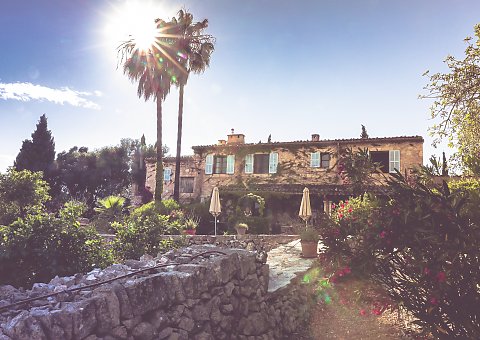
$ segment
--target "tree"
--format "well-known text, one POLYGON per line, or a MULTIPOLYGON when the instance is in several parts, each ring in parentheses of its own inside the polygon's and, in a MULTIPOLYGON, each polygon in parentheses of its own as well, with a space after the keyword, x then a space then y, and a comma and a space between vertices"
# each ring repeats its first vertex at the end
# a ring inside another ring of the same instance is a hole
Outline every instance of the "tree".
POLYGON ((176 82, 178 77, 176 73, 181 67, 176 60, 175 42, 174 38, 175 22, 166 22, 160 19, 156 19, 155 23, 157 30, 157 35, 154 41, 148 50, 139 49, 136 44, 135 37, 134 37, 119 45, 117 50, 120 56, 120 63, 123 63, 123 70, 125 75, 133 82, 138 82, 137 93, 139 97, 143 97, 146 101, 151 98, 156 102, 157 124, 156 163, 156 178, 155 201, 160 202, 163 190, 163 166, 162 143, 162 103, 170 91, 172 83, 176 82))
POLYGON ((179 88, 179 104, 177 134, 176 159, 174 182, 174 198, 178 203, 179 197, 180 169, 181 146, 182 132, 183 110, 184 87, 186 86, 190 72, 198 74, 203 73, 210 63, 210 59, 211 55, 214 50, 214 37, 203 33, 208 26, 208 20, 204 19, 203 21, 194 23, 192 14, 181 9, 178 13, 178 18, 173 19, 176 23, 176 45, 178 46, 177 59, 181 67, 177 84, 179 88))
POLYGON ((369 136, 364 125, 362 123, 361 128, 362 126, 362 131, 360 137, 363 138, 369 138, 369 136))
POLYGON ((35 213, 43 209, 44 205, 50 198, 48 193, 49 189, 47 182, 43 180, 40 172, 32 172, 28 170, 17 171, 11 167, 6 174, 0 174, 0 225, 8 225, 18 218, 24 218, 27 214, 35 213))
MULTIPOLYGON (((429 76, 430 83, 424 88, 428 93, 419 97, 423 98, 430 98, 434 100, 431 110, 431 117, 439 121, 429 129, 435 138, 434 146, 447 137, 450 147, 456 147, 459 151, 454 159, 460 168, 474 174, 480 174, 480 137, 480 23, 474 28, 477 39, 475 44, 471 42, 471 37, 466 37, 467 46, 464 60, 459 60, 452 56, 448 56, 444 61, 450 71, 446 73, 437 73, 429 76)), ((429 75, 427 70, 424 75, 429 75)))
POLYGON ((48 130, 46 117, 44 113, 40 118, 35 130, 31 135, 32 139, 23 141, 20 151, 15 160, 14 165, 15 169, 19 171, 22 170, 29 170, 34 172, 41 171, 43 172, 43 178, 52 185, 53 183, 53 175, 55 155, 55 143, 50 130, 48 130))

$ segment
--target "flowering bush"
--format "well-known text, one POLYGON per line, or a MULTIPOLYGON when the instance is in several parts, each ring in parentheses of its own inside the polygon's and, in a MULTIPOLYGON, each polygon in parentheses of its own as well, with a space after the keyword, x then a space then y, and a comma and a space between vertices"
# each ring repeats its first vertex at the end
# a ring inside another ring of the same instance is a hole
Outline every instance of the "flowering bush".
POLYGON ((344 260, 353 273, 368 275, 372 281, 383 286, 394 302, 403 307, 417 318, 417 323, 436 337, 442 339, 460 338, 465 339, 480 338, 480 250, 480 219, 478 215, 478 203, 479 189, 468 186, 468 191, 452 185, 452 191, 445 182, 435 186, 433 181, 427 183, 414 177, 405 177, 396 173, 388 182, 387 195, 381 197, 365 196, 342 202, 335 207, 331 223, 322 229, 322 239, 329 255, 344 260))

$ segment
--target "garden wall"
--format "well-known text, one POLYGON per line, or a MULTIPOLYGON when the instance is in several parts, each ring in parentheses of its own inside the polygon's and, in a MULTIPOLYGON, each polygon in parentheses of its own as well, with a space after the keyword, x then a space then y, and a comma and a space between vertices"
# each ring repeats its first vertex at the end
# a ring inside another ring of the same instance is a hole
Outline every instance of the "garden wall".
POLYGON ((84 275, 53 279, 49 284, 36 284, 31 291, 21 291, 9 286, 0 287, 0 307, 14 301, 55 291, 65 291, 133 272, 138 269, 160 264, 165 266, 96 287, 87 288, 75 293, 65 292, 55 296, 33 302, 31 308, 18 306, 24 310, 10 309, 0 315, 0 340, 21 339, 86 339, 91 340, 138 339, 288 339, 306 320, 310 298, 309 287, 294 279, 289 285, 268 293, 269 271, 265 254, 236 249, 228 249, 209 246, 193 246, 168 253, 158 258, 145 258, 141 261, 129 261, 124 265, 114 265, 102 271, 97 270, 84 275))
MULTIPOLYGON (((199 245, 214 245, 222 247, 244 249, 251 251, 264 251, 268 252, 272 249, 290 242, 299 239, 299 235, 287 235, 283 234, 275 235, 265 235, 247 234, 242 236, 236 235, 220 235, 216 236, 210 235, 165 235, 162 239, 186 240, 186 246, 199 245)), ((114 241, 115 235, 113 234, 101 234, 108 241, 114 241)))

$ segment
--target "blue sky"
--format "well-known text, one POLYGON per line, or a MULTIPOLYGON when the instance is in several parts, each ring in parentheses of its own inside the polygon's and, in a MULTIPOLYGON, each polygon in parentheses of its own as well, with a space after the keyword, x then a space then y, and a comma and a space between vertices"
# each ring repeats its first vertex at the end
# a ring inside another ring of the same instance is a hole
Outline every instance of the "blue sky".
MULTIPOLYGON (((313 132, 327 139, 358 137, 363 123, 371 137, 410 135, 422 135, 426 140, 424 150, 425 160, 433 153, 443 151, 433 149, 426 129, 434 123, 429 118, 430 101, 418 99, 429 79, 421 76, 425 70, 444 71, 443 59, 449 54, 462 58, 465 47, 464 38, 473 35, 473 26, 480 21, 480 0, 311 0, 297 1, 275 0, 250 0, 156 1, 142 0, 142 8, 155 7, 147 12, 161 18, 171 18, 182 6, 191 11, 198 20, 209 18, 209 31, 217 40, 210 68, 201 76, 192 75, 185 90, 183 154, 191 154, 191 145, 212 144, 226 136, 233 127, 237 133, 245 133, 248 142, 266 141, 270 133, 273 141, 307 140, 313 132)), ((13 163, 23 140, 30 137, 40 116, 45 113, 59 153, 74 146, 86 146, 92 149, 118 143, 122 137, 138 138, 144 133, 149 144, 155 141, 155 104, 136 97, 136 88, 118 69, 112 31, 119 30, 118 21, 124 17, 125 1, 89 0, 3 0, 0 15, 0 151, 0 172, 13 163)), ((164 105, 164 142, 175 152, 178 91, 173 88, 164 105)), ((134 3, 130 2, 127 12, 129 16, 138 16, 134 3)))

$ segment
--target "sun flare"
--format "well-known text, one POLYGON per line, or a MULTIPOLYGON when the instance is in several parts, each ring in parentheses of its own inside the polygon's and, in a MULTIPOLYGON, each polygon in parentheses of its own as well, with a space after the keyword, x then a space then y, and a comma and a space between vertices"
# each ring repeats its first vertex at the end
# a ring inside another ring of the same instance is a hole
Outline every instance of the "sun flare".
POLYGON ((122 5, 113 7, 107 17, 104 34, 110 48, 117 48, 123 42, 132 39, 138 49, 147 50, 151 48, 159 34, 155 24, 155 19, 160 18, 165 16, 165 8, 157 2, 154 4, 147 1, 125 1, 122 5))

